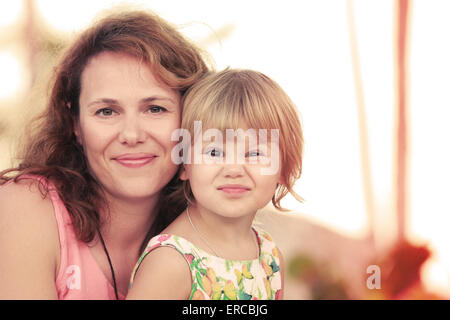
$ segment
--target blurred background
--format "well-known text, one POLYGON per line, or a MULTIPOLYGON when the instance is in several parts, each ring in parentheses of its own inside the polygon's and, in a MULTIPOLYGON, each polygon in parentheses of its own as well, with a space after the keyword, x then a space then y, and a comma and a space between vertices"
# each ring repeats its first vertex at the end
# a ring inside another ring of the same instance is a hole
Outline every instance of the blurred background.
POLYGON ((181 32, 208 51, 218 70, 228 67, 255 69, 267 74, 281 85, 297 105, 304 125, 305 146, 303 175, 294 188, 306 200, 300 204, 292 197, 286 197, 282 203, 290 212, 279 213, 269 206, 260 212, 259 219, 284 252, 287 272, 285 298, 290 299, 450 299, 450 201, 450 153, 447 141, 450 136, 450 98, 449 94, 450 56, 450 2, 443 0, 354 0, 265 0, 253 1, 164 0, 130 1, 93 0, 85 1, 18 0, 0 2, 0 170, 17 164, 14 154, 27 121, 44 107, 48 91, 48 81, 59 52, 102 11, 117 5, 152 10, 178 27, 181 32), (369 266, 379 266, 378 274, 369 266))

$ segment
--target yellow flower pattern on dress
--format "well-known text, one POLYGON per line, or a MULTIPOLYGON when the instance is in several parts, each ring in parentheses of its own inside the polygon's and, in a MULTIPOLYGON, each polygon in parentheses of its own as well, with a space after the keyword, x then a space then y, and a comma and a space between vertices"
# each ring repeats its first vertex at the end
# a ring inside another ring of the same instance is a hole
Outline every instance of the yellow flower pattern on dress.
POLYGON ((215 300, 264 300, 277 299, 281 289, 281 275, 279 255, 278 250, 270 235, 258 228, 252 227, 257 237, 261 255, 255 260, 228 260, 209 254, 182 237, 164 234, 152 238, 135 266, 130 283, 131 288, 136 270, 147 254, 157 247, 166 246, 174 248, 184 257, 190 268, 192 280, 192 286, 189 300, 196 300, 210 299, 215 300))

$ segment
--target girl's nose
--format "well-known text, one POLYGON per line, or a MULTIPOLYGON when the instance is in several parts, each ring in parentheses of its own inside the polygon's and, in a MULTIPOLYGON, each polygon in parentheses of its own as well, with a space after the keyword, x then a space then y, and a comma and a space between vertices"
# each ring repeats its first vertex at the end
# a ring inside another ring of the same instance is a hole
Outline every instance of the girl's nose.
POLYGON ((241 177, 245 174, 244 169, 242 164, 225 164, 223 170, 223 175, 224 173, 225 177, 232 178, 236 178, 241 177))

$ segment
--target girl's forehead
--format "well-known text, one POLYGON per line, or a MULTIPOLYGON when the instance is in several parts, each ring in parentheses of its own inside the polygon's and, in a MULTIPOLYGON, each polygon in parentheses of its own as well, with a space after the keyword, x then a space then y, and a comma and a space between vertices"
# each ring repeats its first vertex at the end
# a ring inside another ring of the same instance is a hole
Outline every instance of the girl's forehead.
POLYGON ((211 115, 204 115, 203 120, 196 120, 187 127, 191 128, 190 133, 194 135, 191 139, 192 142, 197 141, 214 141, 223 143, 240 140, 241 141, 245 140, 250 142, 257 141, 258 143, 262 141, 270 141, 274 129, 279 126, 275 126, 270 122, 265 121, 256 117, 257 118, 245 119, 248 117, 230 115, 227 117, 214 117, 211 115))
POLYGON ((196 142, 213 143, 225 144, 230 143, 243 143, 251 145, 258 144, 263 144, 265 145, 273 143, 271 136, 273 135, 273 130, 257 129, 250 128, 246 127, 247 128, 229 128, 222 130, 215 128, 206 128, 201 131, 197 131, 194 135, 192 142, 196 142))
POLYGON ((199 127, 197 124, 197 131, 200 127, 203 132, 208 131, 213 131, 217 130, 222 132, 225 135, 227 131, 235 132, 240 134, 244 134, 248 132, 255 131, 258 133, 258 131, 266 129, 268 131, 273 130, 273 126, 264 125, 263 123, 255 123, 251 124, 248 122, 241 120, 237 123, 231 123, 231 120, 227 123, 216 121, 208 121, 204 122, 200 121, 201 125, 199 127))

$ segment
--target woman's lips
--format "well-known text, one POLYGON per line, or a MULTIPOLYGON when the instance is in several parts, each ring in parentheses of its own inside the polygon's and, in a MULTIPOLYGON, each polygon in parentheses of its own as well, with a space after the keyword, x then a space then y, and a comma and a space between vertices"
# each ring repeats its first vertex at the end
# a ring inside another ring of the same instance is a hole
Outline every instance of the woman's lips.
POLYGON ((131 168, 138 168, 142 167, 146 165, 155 159, 156 157, 155 155, 147 154, 126 154, 113 158, 113 160, 126 167, 131 168))

